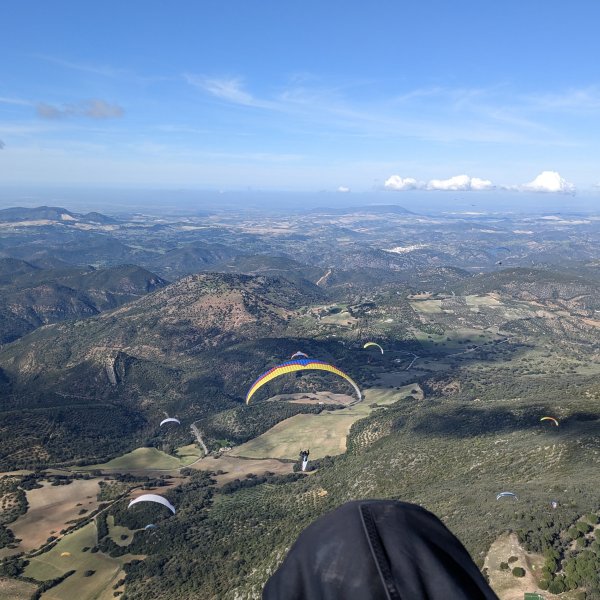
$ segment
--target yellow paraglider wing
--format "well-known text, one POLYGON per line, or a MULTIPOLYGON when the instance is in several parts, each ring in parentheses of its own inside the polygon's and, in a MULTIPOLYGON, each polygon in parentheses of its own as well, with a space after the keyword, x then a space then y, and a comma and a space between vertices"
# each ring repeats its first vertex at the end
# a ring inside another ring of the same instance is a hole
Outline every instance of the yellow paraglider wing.
POLYGON ((543 421, 548 420, 554 423, 554 425, 558 427, 559 425, 559 423, 557 419, 553 417, 547 416, 545 416, 541 418, 540 421, 543 421))
POLYGON ((382 355, 384 352, 383 348, 377 343, 373 342, 367 342, 363 347, 363 349, 365 349, 369 347, 378 347, 382 355))

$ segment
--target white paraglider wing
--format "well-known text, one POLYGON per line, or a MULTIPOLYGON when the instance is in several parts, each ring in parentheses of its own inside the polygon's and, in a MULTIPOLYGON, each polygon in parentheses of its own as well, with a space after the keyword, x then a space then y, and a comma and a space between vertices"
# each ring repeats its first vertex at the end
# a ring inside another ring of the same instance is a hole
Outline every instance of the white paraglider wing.
POLYGON ((166 507, 170 510, 175 514, 176 510, 172 504, 165 498, 159 495, 153 494, 144 494, 130 501, 128 508, 140 502, 153 502, 161 504, 166 507))

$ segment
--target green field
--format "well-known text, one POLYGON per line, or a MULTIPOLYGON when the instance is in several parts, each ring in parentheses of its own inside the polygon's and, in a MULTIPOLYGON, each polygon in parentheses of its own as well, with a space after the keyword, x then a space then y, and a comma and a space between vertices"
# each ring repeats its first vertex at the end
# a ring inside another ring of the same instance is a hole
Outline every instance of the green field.
POLYGON ((193 444, 178 448, 176 452, 179 458, 167 454, 155 448, 138 448, 130 452, 104 463, 77 468, 77 470, 105 470, 124 471, 147 470, 175 470, 189 465, 202 456, 202 452, 193 444))
POLYGON ((503 338, 490 330, 478 329, 470 327, 456 327, 455 329, 446 331, 442 334, 428 333, 418 330, 414 330, 414 334, 417 340, 424 345, 434 343, 438 345, 441 351, 456 352, 462 352, 467 350, 469 345, 474 345, 478 346, 503 338), (470 339, 470 342, 465 341, 470 339))
POLYGON ((362 402, 346 408, 332 412, 324 411, 319 414, 300 414, 284 420, 263 434, 233 449, 228 455, 251 458, 276 458, 296 459, 301 448, 309 447, 311 458, 321 458, 328 455, 337 455, 346 452, 346 438, 352 425, 357 421, 367 416, 373 411, 372 404, 383 406, 391 404, 407 396, 415 386, 407 385, 399 390, 379 388, 371 388, 364 391, 364 398, 362 402))
POLYGON ((111 558, 101 553, 81 552, 84 547, 90 548, 96 545, 96 527, 93 522, 62 538, 55 547, 41 555, 30 559, 30 563, 25 570, 24 575, 42 581, 57 577, 70 570, 77 570, 74 574, 57 586, 46 592, 43 596, 43 600, 64 600, 68 599, 89 600, 113 596, 107 594, 119 578, 123 564, 133 559, 131 555, 118 558, 111 558), (88 569, 96 572, 90 577, 83 576, 88 569), (66 552, 71 556, 60 556, 66 552))
POLYGON ((434 314, 443 312, 441 305, 442 301, 435 299, 429 299, 427 300, 414 300, 410 302, 411 306, 418 312, 426 314, 434 314))
POLYGON ((341 326, 347 326, 353 324, 357 322, 356 318, 353 317, 347 309, 340 307, 337 308, 341 309, 340 312, 324 315, 326 316, 321 317, 321 322, 341 326))
POLYGON ((195 444, 190 444, 177 448, 175 451, 181 462, 181 466, 186 466, 193 462, 199 458, 203 457, 204 454, 200 448, 195 444))
POLYGON ((503 306, 502 302, 498 298, 496 295, 485 294, 487 295, 469 295, 465 296, 465 301, 468 306, 477 307, 490 307, 494 308, 503 306))

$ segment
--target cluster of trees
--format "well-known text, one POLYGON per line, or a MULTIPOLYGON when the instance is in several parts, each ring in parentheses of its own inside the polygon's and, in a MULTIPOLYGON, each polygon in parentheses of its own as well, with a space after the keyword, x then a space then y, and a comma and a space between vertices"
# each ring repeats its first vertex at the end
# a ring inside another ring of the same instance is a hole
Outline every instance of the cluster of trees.
POLYGON ((585 587, 587 599, 600 599, 600 529, 594 528, 600 519, 594 512, 565 524, 566 519, 550 519, 540 525, 536 531, 520 532, 520 539, 529 551, 542 552, 545 559, 539 584, 540 588, 556 594, 585 587))
MULTIPOLYGON (((307 502, 289 504, 286 500, 292 489, 296 490, 307 478, 303 477, 297 481, 285 481, 281 479, 279 483, 265 483, 222 495, 217 501, 213 501, 214 490, 206 485, 210 478, 191 482, 192 489, 182 490, 180 499, 176 490, 170 490, 169 496, 178 510, 177 518, 164 518, 157 522, 157 528, 151 532, 136 532, 128 552, 146 554, 147 558, 141 562, 133 561, 126 565, 126 597, 131 600, 180 597, 224 597, 227 591, 245 582, 249 576, 255 576, 258 564, 285 540, 293 539, 298 531, 298 516, 303 525, 316 516, 313 507, 307 502), (252 501, 256 494, 260 495, 261 502, 252 501)), ((132 525, 137 517, 114 514, 119 523, 132 525)))
MULTIPOLYGON (((5 476, 0 479, 0 497, 1 501, 0 522, 0 548, 4 548, 10 546, 16 542, 13 532, 6 526, 15 521, 21 515, 26 513, 28 508, 28 504, 25 491, 21 489, 20 485, 24 478, 19 477, 5 476)), ((28 476, 28 482, 32 481, 31 476, 28 476)))
POLYGON ((13 532, 8 528, 4 525, 0 525, 0 548, 4 548, 11 545, 15 542, 15 538, 13 532))
POLYGON ((103 480, 99 481, 100 490, 97 497, 101 501, 106 501, 115 500, 124 494, 133 487, 141 485, 144 489, 151 489, 163 487, 169 485, 170 475, 162 475, 158 477, 152 477, 140 475, 126 474, 115 473, 109 476, 104 476, 103 480))
POLYGON ((46 478, 46 473, 42 472, 36 472, 21 476, 19 487, 23 490, 27 490, 37 489, 42 487, 40 481, 46 478))
MULTIPOLYGON (((0 470, 33 469, 41 469, 68 464, 84 465, 100 461, 104 458, 112 458, 132 448, 136 442, 140 442, 140 432, 146 422, 144 417, 138 412, 126 406, 105 404, 99 399, 92 404, 72 406, 68 409, 48 407, 45 411, 28 410, 27 406, 22 409, 11 411, 10 416, 13 428, 0 431, 0 470), (44 450, 36 452, 30 451, 33 446, 44 450), (13 431, 19 431, 19 435, 15 436, 13 431)), ((20 401, 27 405, 26 398, 20 401)), ((8 418, 5 413, 2 418, 8 418)))
POLYGON ((10 556, 0 560, 0 576, 12 577, 15 578, 21 576, 29 561, 18 555, 10 556))
POLYGON ((261 477, 254 474, 248 474, 244 480, 236 479, 223 485, 219 491, 223 494, 231 494, 241 489, 245 489, 266 483, 273 484, 283 484, 293 482, 306 476, 301 473, 293 473, 285 475, 276 475, 272 473, 267 473, 261 477))
MULTIPOLYGON (((571 557, 567 558, 563 561, 564 583, 566 589, 575 589, 579 587, 585 587, 589 592, 588 598, 600 599, 600 552, 597 545, 594 550, 584 550, 571 557)), ((550 581, 548 590, 551 591, 550 587, 555 581, 550 581)))

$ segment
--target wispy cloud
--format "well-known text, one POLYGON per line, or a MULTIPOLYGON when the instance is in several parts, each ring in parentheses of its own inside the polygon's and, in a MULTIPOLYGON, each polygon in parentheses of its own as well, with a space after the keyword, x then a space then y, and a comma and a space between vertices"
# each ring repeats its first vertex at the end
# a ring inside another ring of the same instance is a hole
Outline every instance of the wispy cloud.
POLYGON ((1 139, 0 141, 0 149, 4 149, 5 145, 5 144, 1 139))
POLYGON ((55 125, 50 123, 42 123, 38 121, 31 121, 27 122, 22 122, 18 123, 8 122, 0 122, 0 131, 3 135, 18 136, 26 136, 42 134, 55 131, 57 129, 55 125))
POLYGON ((123 116, 124 112, 123 108, 116 104, 111 104, 101 99, 92 99, 73 104, 65 104, 61 106, 57 106, 45 103, 37 103, 36 110, 38 116, 45 119, 60 119, 70 117, 87 117, 93 119, 102 119, 119 118, 123 116))
POLYGON ((242 152, 221 151, 217 149, 204 149, 193 146, 185 146, 175 143, 163 143, 150 140, 138 141, 127 145, 128 154, 135 155, 153 156, 158 157, 167 155, 170 159, 174 158, 201 161, 222 161, 268 163, 290 163, 300 161, 307 157, 298 154, 254 151, 242 152))
POLYGON ((143 85, 177 79, 174 77, 167 77, 160 75, 142 75, 128 68, 118 67, 110 65, 68 60, 59 57, 42 54, 34 54, 33 57, 51 64, 67 69, 95 76, 119 80, 123 82, 143 85))
POLYGON ((31 101, 19 98, 11 97, 0 96, 0 104, 3 104, 19 106, 32 106, 33 104, 31 101))
POLYGON ((124 76, 128 74, 128 70, 105 65, 98 65, 82 62, 71 61, 52 56, 40 54, 35 54, 34 57, 42 60, 65 68, 82 72, 114 78, 124 76))
MULTIPOLYGON (((154 129, 159 132, 171 134, 190 134, 197 135, 214 134, 216 130, 210 127, 201 128, 187 125, 162 124, 160 125, 156 125, 154 129)), ((249 137, 251 134, 245 131, 238 130, 236 131, 228 131, 227 135, 231 137, 233 136, 238 137, 249 137)))
MULTIPOLYGON (((488 88, 445 88, 439 86, 409 90, 399 95, 383 98, 375 98, 364 92, 359 100, 343 93, 347 87, 310 85, 312 81, 305 79, 289 82, 287 87, 267 97, 251 93, 241 77, 211 77, 189 73, 184 75, 185 81, 197 89, 232 106, 252 107, 272 111, 282 116, 293 116, 296 124, 312 124, 325 127, 324 131, 331 133, 351 133, 376 138, 403 137, 443 143, 465 142, 537 145, 574 146, 578 141, 558 130, 555 123, 544 120, 531 108, 531 98, 517 96, 501 85, 488 88)), ((361 83, 363 89, 373 87, 361 83)))
POLYGON ((579 112, 586 113, 600 110, 600 87, 596 86, 592 86, 578 89, 571 89, 561 92, 529 95, 525 97, 525 101, 530 105, 533 110, 540 110, 552 112, 579 112))
POLYGON ((279 108, 275 102, 259 99, 254 96, 244 88, 241 78, 212 78, 199 75, 187 74, 183 75, 187 83, 201 90, 210 95, 230 103, 245 106, 272 109, 279 108))

